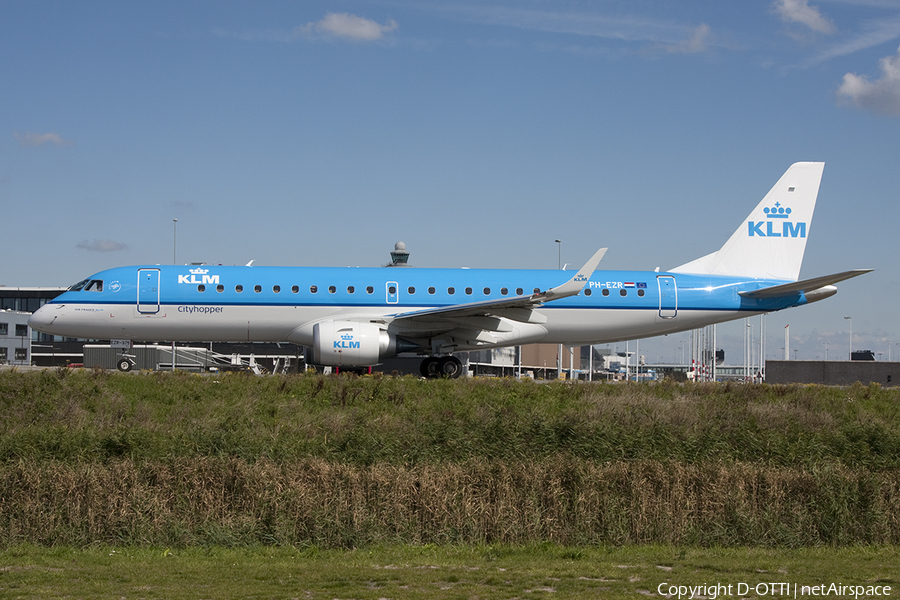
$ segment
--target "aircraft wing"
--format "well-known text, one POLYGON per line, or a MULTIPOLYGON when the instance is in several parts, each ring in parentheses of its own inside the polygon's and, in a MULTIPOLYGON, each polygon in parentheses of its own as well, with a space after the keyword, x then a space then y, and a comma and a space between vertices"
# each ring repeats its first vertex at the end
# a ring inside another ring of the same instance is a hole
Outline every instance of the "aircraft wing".
MULTIPOLYGON (((539 323, 545 321, 542 317, 533 313, 532 309, 536 308, 547 302, 576 295, 582 290, 608 249, 601 247, 573 277, 563 284, 538 293, 501 299, 455 305, 396 314, 392 317, 394 323, 402 326, 404 321, 409 321, 435 324, 446 321, 448 328, 457 327, 462 319, 471 319, 473 325, 480 327, 486 323, 476 324, 476 317, 505 317, 517 321, 539 323)), ((482 328, 491 329, 490 325, 482 328)))
POLYGON ((785 284, 772 286, 756 290, 738 292, 740 296, 752 298, 773 298, 802 292, 803 293, 814 290, 851 278, 873 271, 873 269, 857 269, 829 275, 785 284))

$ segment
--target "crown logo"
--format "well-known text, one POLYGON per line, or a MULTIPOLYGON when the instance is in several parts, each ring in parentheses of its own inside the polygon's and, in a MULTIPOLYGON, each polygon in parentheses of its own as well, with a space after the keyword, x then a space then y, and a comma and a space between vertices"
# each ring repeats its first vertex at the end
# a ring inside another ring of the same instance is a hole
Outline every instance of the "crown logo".
POLYGON ((201 275, 206 274, 210 271, 208 269, 198 268, 194 268, 196 269, 191 269, 188 271, 192 274, 196 274, 201 275))
POLYGON ((788 219, 791 213, 791 209, 783 207, 779 202, 776 202, 774 206, 770 208, 768 207, 764 208, 764 212, 769 219, 788 219))
POLYGON ((353 335, 351 334, 342 334, 341 337, 342 340, 349 341, 353 339, 353 335))

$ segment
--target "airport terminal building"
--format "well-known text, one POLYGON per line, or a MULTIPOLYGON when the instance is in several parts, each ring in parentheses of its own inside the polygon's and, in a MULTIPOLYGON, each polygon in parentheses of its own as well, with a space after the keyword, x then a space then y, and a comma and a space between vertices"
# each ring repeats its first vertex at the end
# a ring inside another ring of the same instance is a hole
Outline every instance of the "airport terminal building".
POLYGON ((32 332, 27 322, 32 313, 0 308, 0 365, 30 365, 32 360, 31 351, 31 345, 32 332))

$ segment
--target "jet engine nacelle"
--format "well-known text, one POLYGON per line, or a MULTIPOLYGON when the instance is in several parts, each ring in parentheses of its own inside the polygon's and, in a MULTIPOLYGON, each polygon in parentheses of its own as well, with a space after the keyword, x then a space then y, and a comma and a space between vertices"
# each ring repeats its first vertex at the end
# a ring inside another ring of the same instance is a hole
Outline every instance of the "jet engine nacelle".
POLYGON ((344 321, 325 321, 313 325, 313 362, 318 365, 351 367, 377 365, 382 359, 395 356, 397 352, 397 339, 375 324, 344 321))

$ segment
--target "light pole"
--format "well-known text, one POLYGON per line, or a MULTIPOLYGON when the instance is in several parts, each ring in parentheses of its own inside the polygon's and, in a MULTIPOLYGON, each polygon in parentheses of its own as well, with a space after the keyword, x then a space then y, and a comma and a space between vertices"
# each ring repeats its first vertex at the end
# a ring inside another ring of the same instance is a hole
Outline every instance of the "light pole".
POLYGON ((748 319, 746 323, 744 351, 745 371, 745 380, 749 382, 752 365, 751 360, 751 343, 752 337, 751 324, 748 319))
POLYGON ((177 264, 176 256, 177 246, 177 223, 178 219, 174 217, 173 222, 173 265, 177 264))
MULTIPOLYGON (((176 259, 177 253, 177 218, 173 218, 173 265, 177 265, 177 261, 176 259)), ((172 371, 174 372, 176 369, 176 359, 177 353, 176 346, 174 341, 172 341, 172 371)))
POLYGON ((825 347, 825 361, 828 361, 828 342, 826 342, 824 343, 825 347))
MULTIPOLYGON (((562 365, 562 344, 558 344, 557 353, 557 378, 559 379, 561 373, 562 365)), ((558 244, 558 269, 561 269, 561 240, 557 238, 554 242, 558 244)))
POLYGON ((843 319, 848 320, 849 332, 849 342, 850 350, 849 359, 852 360, 852 317, 846 315, 843 319))

